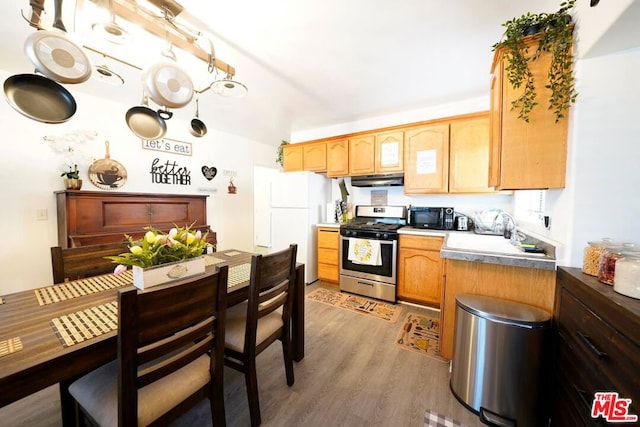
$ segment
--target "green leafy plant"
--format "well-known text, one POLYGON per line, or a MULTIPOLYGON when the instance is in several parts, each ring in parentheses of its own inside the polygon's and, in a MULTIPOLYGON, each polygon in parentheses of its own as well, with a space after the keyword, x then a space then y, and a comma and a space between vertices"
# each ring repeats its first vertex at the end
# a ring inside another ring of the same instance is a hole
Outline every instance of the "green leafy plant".
POLYGON ((283 148, 284 146, 289 144, 289 142, 282 140, 280 145, 279 146, 277 152, 277 156, 276 161, 282 168, 284 159, 283 156, 283 148))
POLYGON ((154 266, 197 257, 203 255, 205 248, 212 245, 207 242, 208 233, 202 234, 201 231, 192 232, 190 226, 181 228, 177 227, 173 228, 166 234, 153 227, 145 227, 146 232, 142 239, 135 241, 129 234, 124 237, 130 242, 129 252, 114 256, 105 257, 120 265, 115 268, 115 274, 123 272, 127 266, 135 266, 145 268, 154 266))
POLYGON ((553 13, 525 14, 520 17, 509 20, 502 24, 505 29, 502 41, 493 45, 493 50, 500 48, 504 49, 504 55, 507 65, 505 69, 507 78, 514 89, 524 86, 522 94, 512 102, 511 109, 518 111, 518 117, 528 122, 529 114, 538 103, 536 99, 536 88, 532 72, 529 68, 529 63, 536 60, 545 52, 552 53, 551 63, 547 74, 548 80, 545 87, 551 90, 551 94, 548 108, 553 110, 557 122, 564 117, 564 113, 575 101, 578 95, 575 89, 575 80, 573 75, 572 36, 573 27, 570 25, 571 19, 569 12, 575 5, 575 0, 569 0, 561 2, 559 11, 553 13), (530 55, 524 38, 533 33, 537 33, 539 40, 537 50, 530 55))
POLYGON ((77 164, 74 164, 73 168, 73 170, 71 166, 69 166, 69 171, 67 171, 63 172, 60 176, 62 177, 66 177, 68 179, 79 179, 79 171, 77 167, 77 164))

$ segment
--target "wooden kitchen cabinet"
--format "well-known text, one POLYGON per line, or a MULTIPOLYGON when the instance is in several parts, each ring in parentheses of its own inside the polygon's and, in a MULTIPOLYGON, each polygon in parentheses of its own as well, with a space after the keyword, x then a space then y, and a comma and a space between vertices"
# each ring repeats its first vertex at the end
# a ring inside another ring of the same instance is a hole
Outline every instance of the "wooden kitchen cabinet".
POLYGON ((198 195, 151 194, 143 193, 129 193, 94 191, 66 190, 56 192, 58 232, 58 245, 64 248, 107 243, 122 242, 126 233, 136 239, 141 238, 145 232, 144 227, 151 226, 165 232, 175 226, 183 227, 193 225, 193 229, 209 232, 208 242, 216 244, 216 234, 210 231, 206 214, 206 196, 198 195))
POLYGON ((591 407, 595 392, 617 392, 620 399, 631 399, 628 414, 640 415, 640 357, 640 301, 616 293, 611 286, 600 283, 596 278, 582 273, 580 269, 559 267, 557 271, 557 286, 554 310, 554 379, 551 412, 552 425, 571 427, 604 425, 603 418, 596 420, 591 417, 591 407))
POLYGON ((317 227, 318 257, 317 261, 318 265, 318 278, 324 282, 329 282, 335 284, 339 284, 339 228, 327 227, 317 227))
POLYGON ((375 135, 365 135, 355 137, 349 139, 348 143, 349 151, 348 159, 349 165, 349 176, 375 174, 375 135))
POLYGON ((341 139, 337 140, 331 140, 326 143, 327 149, 327 177, 340 177, 349 175, 349 146, 348 139, 341 139))
POLYGON ((450 125, 449 170, 449 193, 476 193, 495 192, 495 189, 489 186, 489 157, 490 123, 488 114, 484 114, 476 118, 468 118, 452 121, 450 125))
MULTIPOLYGON (((498 189, 530 189, 561 188, 565 186, 567 147, 568 114, 557 123, 555 113, 547 108, 551 94, 551 90, 545 87, 548 81, 547 75, 551 59, 551 53, 545 51, 536 61, 528 63, 533 76, 537 94, 536 101, 538 105, 531 110, 529 123, 517 117, 519 112, 511 110, 511 103, 523 92, 523 87, 514 89, 509 82, 506 75, 507 62, 504 57, 502 49, 498 49, 495 54, 492 69, 491 100, 491 145, 490 184, 498 189)), ((528 45, 530 55, 534 53, 537 47, 537 39, 533 36, 524 41, 528 45)))
POLYGON ((440 252, 444 238, 433 236, 419 236, 400 234, 399 238, 398 261, 398 276, 397 297, 401 300, 428 305, 436 308, 440 307, 444 268, 444 263, 440 256, 440 252))
POLYGON ((455 322, 456 296, 460 294, 471 294, 488 296, 528 304, 552 313, 553 311, 556 279, 554 270, 549 270, 494 264, 447 259, 445 266, 445 278, 443 296, 443 303, 441 307, 441 352, 442 356, 449 359, 453 359, 455 322))
POLYGON ((404 131, 393 131, 389 132, 379 133, 375 135, 375 173, 396 173, 403 172, 404 135, 404 131))
POLYGON ((326 143, 322 143, 316 143, 303 145, 303 170, 317 172, 327 172, 327 148, 326 143))
POLYGON ((404 190, 405 194, 447 193, 448 189, 449 149, 449 123, 439 123, 408 130, 405 133, 404 176, 404 190))
POLYGON ((300 171, 304 170, 304 155, 303 146, 300 144, 290 144, 282 147, 283 149, 283 171, 285 172, 300 171))

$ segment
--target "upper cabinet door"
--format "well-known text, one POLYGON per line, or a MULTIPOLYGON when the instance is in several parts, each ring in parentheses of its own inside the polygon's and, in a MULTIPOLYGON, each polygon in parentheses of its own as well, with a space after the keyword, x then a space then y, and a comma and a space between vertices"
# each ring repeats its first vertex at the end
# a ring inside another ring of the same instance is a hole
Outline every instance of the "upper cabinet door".
POLYGON ((489 150, 490 124, 488 116, 471 119, 462 119, 451 122, 450 140, 449 193, 465 193, 494 192, 493 188, 489 187, 489 150))
MULTIPOLYGON (((498 58, 496 67, 502 67, 502 98, 499 104, 492 105, 492 109, 499 106, 500 110, 492 116, 500 121, 500 134, 499 189, 528 189, 561 188, 565 186, 567 148, 568 114, 557 123, 554 112, 548 108, 551 91, 546 86, 548 82, 548 74, 551 58, 551 52, 543 52, 537 60, 529 64, 536 89, 536 101, 538 105, 531 110, 529 123, 517 117, 519 112, 511 110, 511 103, 521 95, 523 88, 514 89, 508 81, 504 71, 508 65, 503 56, 496 52, 498 58)), ((528 48, 530 53, 536 52, 537 45, 533 44, 528 48)))
POLYGON ((366 135, 349 139, 349 175, 360 175, 375 174, 375 135, 366 135))
POLYGON ((296 144, 290 144, 283 146, 283 171, 287 172, 294 171, 303 171, 303 146, 296 144))
POLYGON ((404 194, 446 193, 448 189, 449 143, 449 123, 423 126, 405 132, 404 181, 404 194))
POLYGON ((327 172, 327 150, 326 143, 321 143, 307 144, 303 146, 303 168, 305 171, 322 172, 327 172))
POLYGON ((349 147, 347 138, 340 140, 335 140, 327 142, 326 146, 327 154, 327 177, 340 177, 349 175, 349 147))
POLYGON ((393 132, 389 132, 377 134, 375 136, 375 173, 386 173, 403 172, 403 163, 404 131, 395 131, 393 132))

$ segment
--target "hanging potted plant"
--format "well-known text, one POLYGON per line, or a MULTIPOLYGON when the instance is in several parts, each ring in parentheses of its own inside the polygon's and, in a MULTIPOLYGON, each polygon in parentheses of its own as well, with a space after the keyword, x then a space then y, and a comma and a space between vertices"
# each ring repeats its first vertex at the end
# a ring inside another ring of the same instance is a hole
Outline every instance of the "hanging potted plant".
POLYGON ((278 146, 276 162, 277 163, 282 167, 283 167, 284 157, 283 148, 284 146, 289 144, 289 142, 282 140, 280 145, 278 146))
POLYGON ((79 171, 76 164, 74 164, 73 169, 69 165, 69 170, 62 173, 60 177, 64 177, 64 184, 66 189, 80 190, 82 186, 82 181, 79 177, 79 171))
POLYGON ((548 109, 553 110, 557 122, 564 117, 564 112, 575 102, 577 95, 573 73, 572 36, 573 28, 569 11, 575 6, 575 0, 568 0, 560 3, 560 8, 556 13, 525 14, 520 17, 509 20, 502 24, 505 30, 502 40, 493 45, 493 50, 502 49, 507 63, 505 70, 507 78, 513 88, 523 87, 523 93, 512 102, 511 109, 518 111, 518 117, 528 122, 529 114, 538 103, 536 99, 536 83, 529 67, 529 63, 536 60, 544 53, 551 53, 551 62, 547 75, 549 80, 543 85, 551 91, 548 109), (535 36, 539 42, 535 52, 530 54, 525 39, 529 36, 535 36))

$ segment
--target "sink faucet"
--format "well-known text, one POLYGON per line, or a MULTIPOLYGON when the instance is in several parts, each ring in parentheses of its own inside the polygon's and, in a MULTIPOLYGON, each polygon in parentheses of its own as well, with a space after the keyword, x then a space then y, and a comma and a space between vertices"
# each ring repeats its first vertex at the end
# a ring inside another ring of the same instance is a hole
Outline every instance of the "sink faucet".
POLYGON ((512 240, 513 235, 517 235, 517 225, 515 220, 513 216, 508 213, 503 211, 500 215, 503 217, 503 236, 508 239, 512 240), (511 226, 508 225, 511 223, 511 226))

